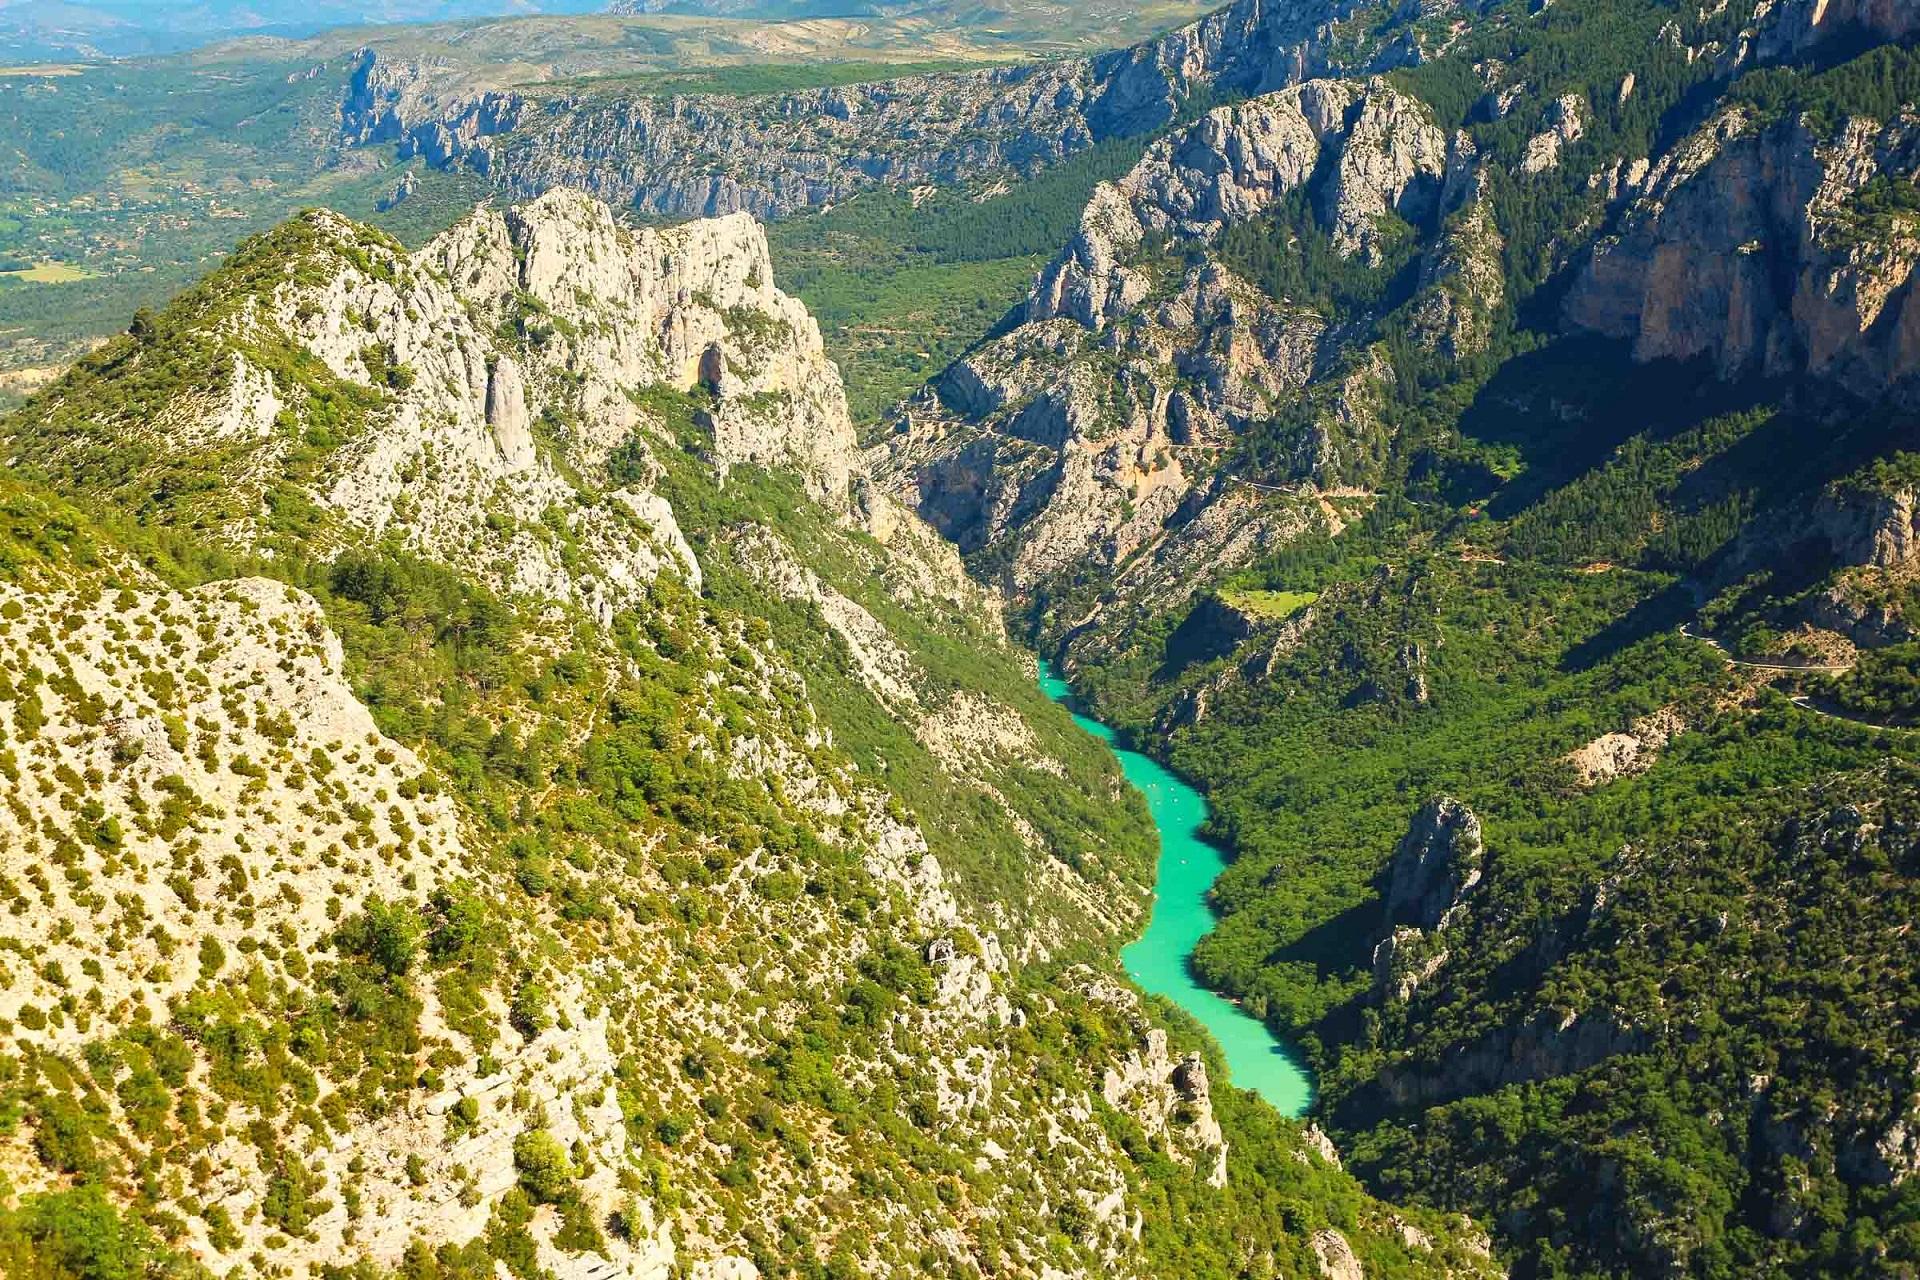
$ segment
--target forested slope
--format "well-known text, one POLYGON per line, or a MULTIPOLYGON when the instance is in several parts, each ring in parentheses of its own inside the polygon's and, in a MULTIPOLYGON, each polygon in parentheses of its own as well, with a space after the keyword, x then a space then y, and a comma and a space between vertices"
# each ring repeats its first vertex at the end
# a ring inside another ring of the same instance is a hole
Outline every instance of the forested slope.
POLYGON ((1321 1114, 1377 1189, 1486 1216, 1521 1275, 1909 1274, 1916 1268, 1911 879, 1911 648, 1915 110, 1911 17, 1868 6, 1691 7, 1652 3, 1490 7, 1438 56, 1374 79, 1315 82, 1212 112, 1101 190, 1011 326, 957 363, 896 423, 882 471, 998 585, 1100 714, 1206 787, 1235 860, 1215 891, 1225 919, 1197 954, 1198 968, 1302 1045, 1321 1072, 1321 1114))

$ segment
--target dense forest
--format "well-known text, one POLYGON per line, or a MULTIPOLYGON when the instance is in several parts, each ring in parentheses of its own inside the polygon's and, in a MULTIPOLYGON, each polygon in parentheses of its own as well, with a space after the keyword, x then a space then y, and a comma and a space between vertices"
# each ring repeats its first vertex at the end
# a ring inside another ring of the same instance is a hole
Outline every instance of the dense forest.
MULTIPOLYGON (((1581 260, 1565 247, 1603 215, 1587 176, 1619 158, 1655 154, 1729 104, 1831 135, 1846 119, 1891 120, 1915 101, 1908 47, 1851 50, 1716 83, 1714 67, 1683 53, 1738 30, 1737 6, 1702 15, 1651 3, 1555 5, 1537 20, 1480 24, 1441 57, 1391 76, 1475 142, 1500 238, 1505 301, 1484 354, 1448 363, 1408 341, 1404 316, 1431 228, 1393 221, 1374 265, 1333 254, 1312 186, 1226 232, 1208 250, 1275 299, 1371 331, 1394 368, 1370 506, 1335 535, 1311 534, 1218 580, 1218 594, 1312 593, 1311 624, 1196 645, 1187 609, 1134 623, 1110 644, 1071 637, 1075 684, 1100 714, 1209 791, 1215 832, 1236 854, 1212 895, 1223 921, 1196 953, 1196 968, 1302 1047, 1319 1072, 1322 1111, 1365 1174, 1394 1195, 1487 1216, 1526 1276, 1912 1274, 1920 1265, 1913 1183, 1868 1172, 1854 1135, 1898 1122, 1916 1025, 1913 959, 1898 921, 1911 911, 1914 711, 1911 643, 1850 653, 1807 627, 1828 601, 1898 619, 1910 600, 1904 577, 1839 567, 1780 528, 1819 503, 1911 491, 1907 415, 1800 382, 1720 378, 1705 364, 1635 364, 1623 346, 1559 333, 1558 304, 1581 260), (1441 796, 1465 803, 1485 827, 1485 875, 1444 932, 1416 940, 1402 996, 1380 966, 1394 853, 1423 803, 1441 796), (1538 107, 1490 115, 1489 70, 1538 105, 1572 94, 1587 124, 1554 168, 1521 179, 1516 164, 1541 123, 1538 107), (1599 748, 1630 739, 1643 754, 1619 767, 1599 748)), ((1306 401, 1238 440, 1229 465, 1283 483, 1324 408, 1306 401)), ((1897 172, 1864 184, 1835 239, 1879 244, 1912 217, 1910 180, 1897 172)))

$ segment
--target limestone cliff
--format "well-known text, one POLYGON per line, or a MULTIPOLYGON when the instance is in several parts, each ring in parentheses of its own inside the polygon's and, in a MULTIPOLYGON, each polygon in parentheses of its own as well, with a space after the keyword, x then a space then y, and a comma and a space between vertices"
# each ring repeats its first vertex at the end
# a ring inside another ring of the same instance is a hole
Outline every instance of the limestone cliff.
MULTIPOLYGON (((1128 1064, 1146 1014, 1128 987, 1092 996, 1022 973, 1026 965, 1130 930, 1144 903, 1149 844, 1117 768, 1045 701, 949 549, 863 481, 835 372, 805 311, 774 287, 761 233, 746 217, 634 233, 588 197, 556 192, 522 209, 481 209, 416 255, 336 215, 315 212, 243 247, 225 268, 0 423, 10 467, 0 498, 0 892, 13 906, 0 973, 9 1194, 52 1193, 78 1177, 165 1224, 171 1249, 213 1267, 395 1266, 408 1251, 473 1251, 575 1276, 753 1276, 779 1221, 823 1223, 815 1239, 880 1275, 991 1257, 1014 1273, 1141 1274, 1139 1166, 1104 1125, 1104 1073, 1128 1064), (893 1153, 911 1147, 973 1172, 967 1215, 949 1212, 925 1175, 893 1153), (1114 1030, 1041 1078, 1036 1044, 1083 1017, 1114 1030), (874 1148, 863 1135, 905 1112, 919 1136, 874 1148), (194 583, 235 560, 312 590, 257 576, 194 583), (1084 1223, 1066 1256, 1049 1240, 1056 1218, 1084 1223)), ((1183 1105, 1205 1109, 1205 1081, 1190 1077, 1183 1105)))
MULTIPOLYGON (((1420 104, 1381 81, 1313 81, 1213 112, 1156 144, 1127 176, 1095 189, 1071 244, 1043 271, 1014 326, 951 366, 873 454, 888 483, 1019 601, 1094 569, 1113 578, 1102 630, 1121 631, 1128 607, 1171 608, 1214 576, 1330 521, 1318 492, 1367 481, 1384 445, 1378 403, 1388 370, 1365 330, 1309 302, 1278 300, 1233 272, 1212 249, 1222 230, 1252 223, 1298 198, 1337 255, 1370 264, 1383 252, 1383 219, 1444 228, 1416 289, 1423 333, 1434 346, 1467 353, 1485 338, 1485 281, 1498 243, 1459 170, 1471 162, 1420 104), (1251 476, 1239 452, 1251 434, 1273 435, 1280 456, 1251 476)), ((1065 635, 1089 620, 1091 598, 1047 619, 1049 632, 1065 635)))
MULTIPOLYGON (((342 102, 342 132, 354 142, 397 142, 400 154, 474 169, 522 196, 567 184, 588 189, 608 200, 663 214, 709 216, 745 210, 764 217, 840 200, 871 185, 950 181, 1006 168, 1028 172, 1109 138, 1140 136, 1169 124, 1197 98, 1262 94, 1330 71, 1383 69, 1414 56, 1436 38, 1409 13, 1375 26, 1353 0, 1316 0, 1300 6, 1237 0, 1216 13, 1133 47, 1093 57, 752 97, 710 94, 659 97, 596 93, 558 96, 497 89, 434 59, 390 61, 364 51, 342 102)), ((1471 16, 1482 6, 1450 0, 1440 8, 1471 16)))
POLYGON ((1910 183, 1920 164, 1920 133, 1906 117, 1885 128, 1866 120, 1852 120, 1825 136, 1802 117, 1767 123, 1738 108, 1724 112, 1656 161, 1627 198, 1615 228, 1596 243, 1564 306, 1569 325, 1631 340, 1640 359, 1710 357, 1725 377, 1812 375, 1869 398, 1891 392, 1909 397, 1920 362, 1920 317, 1911 306, 1911 282, 1920 259, 1920 237, 1911 214, 1895 212, 1885 227, 1870 222, 1860 205, 1871 187, 1910 183))
MULTIPOLYGON (((322 210, 244 248, 233 274, 247 273, 246 286, 193 298, 202 364, 153 421, 119 423, 129 436, 227 461, 235 519, 223 532, 236 546, 271 537, 269 492, 291 468, 340 541, 388 538, 471 571, 502 590, 583 604, 603 619, 630 603, 664 570, 697 581, 699 572, 671 511, 649 488, 660 476, 651 454, 673 441, 669 418, 690 418, 706 461, 721 475, 744 463, 792 465, 822 501, 853 518, 856 453, 842 388, 804 306, 774 288, 763 234, 744 216, 661 232, 618 228, 604 204, 558 191, 508 214, 483 208, 416 254, 322 210), (619 482, 582 499, 568 475, 574 468, 600 473, 619 450, 619 482), (301 383, 317 375, 338 380, 321 414, 301 383), (299 379, 272 365, 314 363, 299 379), (334 446, 315 456, 312 432, 334 446)), ((79 467, 87 434, 66 420, 82 407, 58 389, 35 411, 42 426, 29 450, 44 467, 79 467)))

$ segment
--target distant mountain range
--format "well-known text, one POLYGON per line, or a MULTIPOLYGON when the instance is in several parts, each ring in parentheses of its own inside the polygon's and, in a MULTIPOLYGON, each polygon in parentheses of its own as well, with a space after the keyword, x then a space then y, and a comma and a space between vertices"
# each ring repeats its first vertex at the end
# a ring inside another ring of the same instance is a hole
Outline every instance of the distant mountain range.
POLYGON ((812 18, 865 16, 930 8, 929 4, 887 4, 864 0, 612 0, 606 7, 609 12, 622 15, 676 14, 712 17, 734 17, 767 20, 788 20, 812 18))
POLYGON ((990 31, 1058 28, 1062 33, 1113 28, 1119 41, 1140 37, 1139 18, 1157 8, 1166 22, 1190 16, 1188 3, 1150 7, 1133 0, 1093 0, 1077 6, 1045 0, 1007 0, 989 5, 963 0, 480 0, 59 0, 0 0, 0 65, 134 57, 177 53, 224 40, 252 36, 305 37, 330 28, 453 21, 510 16, 604 14, 632 17, 656 16, 776 22, 832 18, 932 20, 943 26, 964 25, 990 31))
POLYGON ((85 0, 0 0, 0 61, 32 62, 136 56, 175 52, 227 38, 255 35, 299 36, 336 26, 445 20, 514 14, 589 13, 605 8, 604 0, 85 0))

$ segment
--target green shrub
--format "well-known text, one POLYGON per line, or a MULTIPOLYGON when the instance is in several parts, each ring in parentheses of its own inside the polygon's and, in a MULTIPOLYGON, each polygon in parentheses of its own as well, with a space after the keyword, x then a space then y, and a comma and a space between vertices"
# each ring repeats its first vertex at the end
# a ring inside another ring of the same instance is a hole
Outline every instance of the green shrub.
POLYGON ((26 1198, 16 1211, 0 1208, 0 1274, 19 1280, 141 1280, 176 1273, 173 1260, 141 1223, 123 1217, 95 1185, 26 1198))
POLYGON ((92 1125, 85 1111, 66 1095, 52 1095, 42 1099, 36 1110, 34 1134, 35 1151, 43 1162, 55 1170, 88 1178, 98 1177, 105 1169, 96 1145, 92 1125))
POLYGON ((554 1019, 546 989, 536 982, 528 981, 521 984, 515 993, 510 1006, 510 1018, 513 1026, 529 1039, 535 1038, 553 1025, 554 1019))
POLYGON ((417 910, 403 904, 389 904, 377 897, 369 899, 362 911, 343 924, 335 934, 335 945, 342 953, 366 959, 391 978, 404 977, 411 969, 420 947, 423 930, 417 910))
POLYGON ((557 1204, 571 1194, 577 1173, 566 1151, 549 1131, 542 1129, 532 1129, 517 1135, 513 1145, 513 1155, 520 1185, 535 1203, 557 1204))

